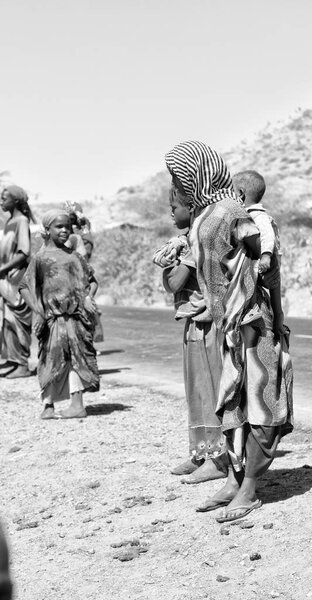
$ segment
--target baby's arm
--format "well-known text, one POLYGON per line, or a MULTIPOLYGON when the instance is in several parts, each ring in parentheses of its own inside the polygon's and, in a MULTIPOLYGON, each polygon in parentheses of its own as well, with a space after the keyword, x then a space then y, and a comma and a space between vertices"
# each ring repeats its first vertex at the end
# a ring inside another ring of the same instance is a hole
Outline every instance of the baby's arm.
POLYGON ((173 268, 168 268, 163 271, 163 283, 165 288, 167 292, 171 293, 175 293, 181 291, 184 287, 190 276, 191 272, 191 268, 184 264, 179 264, 172 267, 173 268))
POLYGON ((155 252, 153 256, 153 263, 163 268, 166 268, 172 265, 180 253, 183 249, 188 247, 188 244, 186 236, 177 236, 172 238, 157 250, 155 252))
POLYGON ((261 273, 265 272, 270 269, 272 257, 275 245, 275 234, 269 217, 267 213, 263 211, 250 211, 250 214, 259 230, 260 234, 261 251, 261 255, 259 265, 259 272, 261 273))

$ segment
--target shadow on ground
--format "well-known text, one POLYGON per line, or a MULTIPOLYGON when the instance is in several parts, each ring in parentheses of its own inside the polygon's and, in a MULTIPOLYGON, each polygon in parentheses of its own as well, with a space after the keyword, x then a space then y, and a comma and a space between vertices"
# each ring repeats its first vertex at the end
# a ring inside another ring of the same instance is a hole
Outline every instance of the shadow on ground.
POLYGON ((308 465, 302 465, 304 466, 291 469, 273 469, 264 475, 259 482, 257 490, 259 492, 259 496, 264 503, 276 502, 289 499, 294 496, 302 495, 312 488, 312 466, 308 465))
POLYGON ((119 403, 100 403, 102 404, 92 405, 87 405, 86 408, 87 414, 88 416, 103 415, 108 415, 116 411, 128 411, 132 409, 132 406, 119 403))
POLYGON ((104 356, 116 353, 123 353, 126 351, 122 349, 112 349, 110 350, 98 350, 97 353, 98 356, 104 356))
POLYGON ((99 369, 99 374, 101 375, 105 375, 115 373, 119 373, 126 370, 131 370, 131 368, 129 367, 121 367, 123 368, 105 369, 99 369))

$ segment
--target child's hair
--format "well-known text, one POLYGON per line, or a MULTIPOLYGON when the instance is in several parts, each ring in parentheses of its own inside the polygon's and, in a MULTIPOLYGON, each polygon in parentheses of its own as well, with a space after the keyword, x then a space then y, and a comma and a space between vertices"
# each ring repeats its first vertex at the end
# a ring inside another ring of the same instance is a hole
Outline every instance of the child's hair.
POLYGON ((237 185, 242 188, 242 192, 247 190, 253 193, 255 203, 259 203, 264 195, 266 188, 265 180, 262 175, 257 172, 253 170, 248 170, 237 173, 233 176, 233 180, 235 180, 237 185))

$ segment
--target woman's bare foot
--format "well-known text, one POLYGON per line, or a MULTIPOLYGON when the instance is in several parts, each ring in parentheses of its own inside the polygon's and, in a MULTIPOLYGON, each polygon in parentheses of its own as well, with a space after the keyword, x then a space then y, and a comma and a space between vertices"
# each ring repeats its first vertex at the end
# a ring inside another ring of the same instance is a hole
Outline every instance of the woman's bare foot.
POLYGON ((242 506, 246 508, 253 505, 257 499, 256 492, 256 478, 245 477, 240 488, 238 490, 235 496, 231 501, 228 507, 226 512, 230 511, 242 506))
POLYGON ((52 404, 45 404, 44 408, 40 416, 40 418, 44 420, 53 419, 55 418, 54 407, 54 405, 52 404))

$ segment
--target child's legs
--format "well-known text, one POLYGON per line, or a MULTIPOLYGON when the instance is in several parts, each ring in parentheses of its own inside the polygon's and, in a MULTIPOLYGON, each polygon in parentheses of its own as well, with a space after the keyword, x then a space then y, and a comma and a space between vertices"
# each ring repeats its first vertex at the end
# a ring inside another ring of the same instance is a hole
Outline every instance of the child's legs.
POLYGON ((69 374, 69 389, 71 402, 71 406, 78 409, 83 409, 83 397, 82 393, 84 389, 84 386, 78 373, 74 369, 70 369, 69 374))
POLYGON ((190 455, 198 459, 222 453, 225 449, 225 440, 221 430, 220 420, 215 414, 221 370, 221 359, 214 326, 210 323, 197 323, 190 319, 186 322, 183 351, 185 389, 188 409, 190 455))

